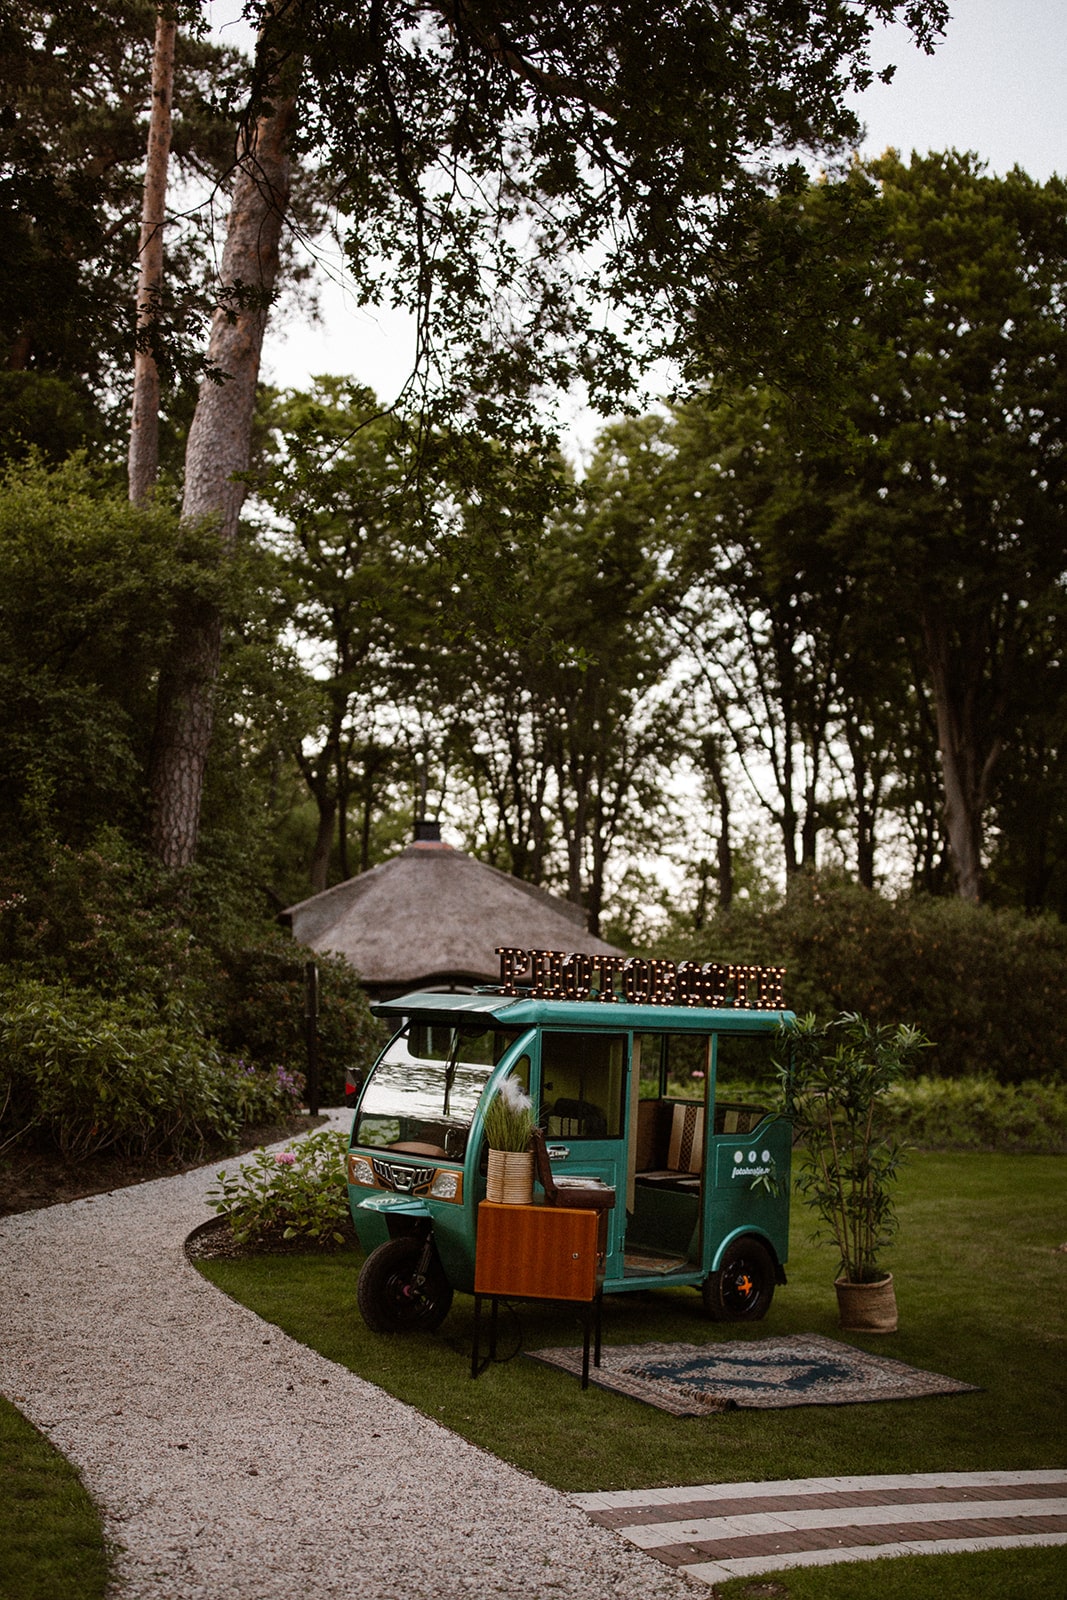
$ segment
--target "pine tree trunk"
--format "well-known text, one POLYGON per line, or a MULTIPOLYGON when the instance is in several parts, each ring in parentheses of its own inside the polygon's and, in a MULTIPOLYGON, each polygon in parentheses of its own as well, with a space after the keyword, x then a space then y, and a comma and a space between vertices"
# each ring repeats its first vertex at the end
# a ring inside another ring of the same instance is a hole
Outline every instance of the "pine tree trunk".
MULTIPOLYGON (((139 267, 136 305, 139 342, 149 334, 157 315, 157 300, 163 281, 163 240, 171 135, 176 23, 161 10, 157 14, 153 59, 152 98, 139 246, 139 267)), ((129 498, 135 505, 145 501, 158 476, 160 379, 157 364, 149 348, 139 348, 135 351, 133 400, 128 461, 129 498)))
MULTIPOLYGON (((249 468, 255 396, 269 303, 277 276, 281 231, 289 196, 289 147, 296 114, 295 94, 275 90, 270 110, 247 136, 239 164, 221 269, 223 295, 236 290, 234 301, 215 312, 209 347, 209 361, 226 375, 221 383, 206 379, 201 386, 186 451, 183 521, 195 524, 211 519, 218 529, 221 561, 232 553, 246 489, 242 476, 249 468)), ((152 847, 162 864, 175 869, 193 862, 197 848, 204 777, 212 732, 214 692, 220 661, 223 622, 215 605, 192 603, 179 620, 169 658, 160 679, 150 786, 152 847)))

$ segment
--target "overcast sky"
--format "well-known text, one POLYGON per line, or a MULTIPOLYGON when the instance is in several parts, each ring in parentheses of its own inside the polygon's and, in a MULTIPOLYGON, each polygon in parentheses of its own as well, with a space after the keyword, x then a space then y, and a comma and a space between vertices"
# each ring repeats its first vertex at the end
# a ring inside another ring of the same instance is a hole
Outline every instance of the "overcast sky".
POLYGON ((903 29, 883 30, 875 64, 897 63, 897 72, 891 85, 876 85, 853 102, 869 130, 862 153, 875 156, 891 145, 905 154, 951 148, 974 151, 999 175, 1018 165, 1038 180, 1067 175, 1067 0, 955 0, 945 37, 931 57, 916 48, 903 29))
MULTIPOLYGON (((904 154, 951 148, 974 151, 999 175, 1018 165, 1039 181, 1067 173, 1067 0, 955 0, 946 36, 932 57, 918 51, 903 29, 883 30, 874 56, 877 67, 895 61, 898 70, 891 85, 876 85, 854 103, 868 130, 861 152, 872 157, 892 145, 904 154)), ((327 324, 317 328, 272 326, 265 355, 265 377, 286 386, 302 386, 315 373, 350 374, 373 386, 384 400, 392 400, 411 362, 402 322, 384 323, 347 302, 342 288, 333 285, 322 295, 327 324)), ((241 12, 241 0, 207 0, 209 11, 223 38, 244 43, 247 28, 226 26, 241 12)))

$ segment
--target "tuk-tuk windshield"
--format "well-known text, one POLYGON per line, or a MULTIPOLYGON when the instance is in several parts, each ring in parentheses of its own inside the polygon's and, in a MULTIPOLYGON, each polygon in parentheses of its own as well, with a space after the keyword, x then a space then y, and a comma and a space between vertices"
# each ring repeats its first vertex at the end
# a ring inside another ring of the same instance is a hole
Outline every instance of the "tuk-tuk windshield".
POLYGON ((374 1071, 363 1096, 352 1139, 353 1146, 383 1148, 419 1147, 411 1152, 459 1161, 464 1157, 473 1114, 493 1068, 523 1030, 465 1028, 414 1021, 393 1040, 374 1071))

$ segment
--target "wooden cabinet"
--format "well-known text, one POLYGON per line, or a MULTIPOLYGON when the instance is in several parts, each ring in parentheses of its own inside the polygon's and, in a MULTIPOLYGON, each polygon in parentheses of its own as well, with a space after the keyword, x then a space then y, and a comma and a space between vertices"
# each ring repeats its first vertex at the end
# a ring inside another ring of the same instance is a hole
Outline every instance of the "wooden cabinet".
POLYGON ((595 1335, 594 1365, 600 1365, 601 1328, 600 1315, 604 1262, 601 1238, 603 1211, 545 1206, 502 1204, 484 1201, 479 1205, 475 1266, 475 1307, 471 1375, 474 1379, 496 1355, 498 1298, 561 1300, 582 1303, 584 1325, 582 1387, 588 1386, 591 1335, 595 1335), (490 1354, 486 1363, 480 1361, 480 1315, 482 1297, 488 1297, 491 1304, 490 1354))
POLYGON ((598 1248, 598 1213, 589 1210, 483 1202, 479 1205, 475 1273, 475 1294, 583 1301, 594 1300, 603 1271, 603 1260, 598 1248))

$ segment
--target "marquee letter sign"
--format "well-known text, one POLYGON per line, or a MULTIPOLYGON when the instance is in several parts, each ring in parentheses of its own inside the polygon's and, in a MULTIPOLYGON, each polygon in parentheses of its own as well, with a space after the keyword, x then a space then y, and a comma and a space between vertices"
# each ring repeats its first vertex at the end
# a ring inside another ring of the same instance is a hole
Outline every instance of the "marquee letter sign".
POLYGON ((783 982, 786 968, 750 964, 675 962, 575 952, 496 947, 500 962, 500 992, 507 996, 607 1003, 623 1001, 631 1004, 769 1010, 784 1009, 783 982))

